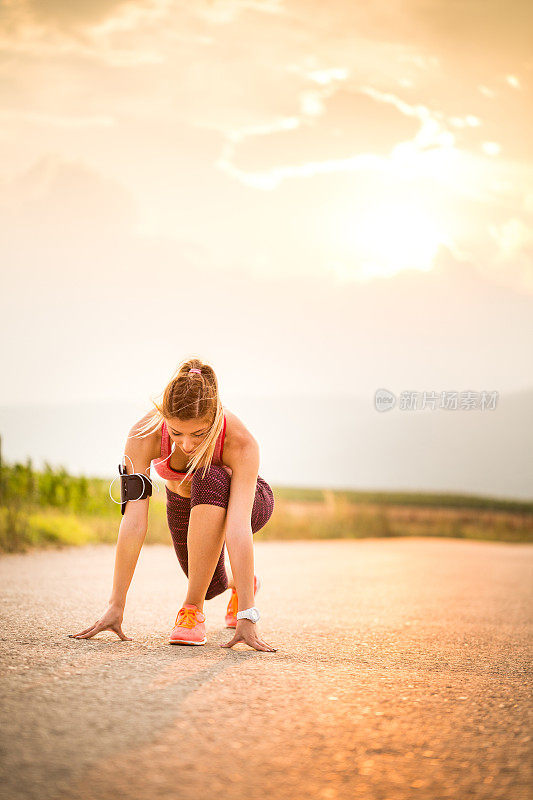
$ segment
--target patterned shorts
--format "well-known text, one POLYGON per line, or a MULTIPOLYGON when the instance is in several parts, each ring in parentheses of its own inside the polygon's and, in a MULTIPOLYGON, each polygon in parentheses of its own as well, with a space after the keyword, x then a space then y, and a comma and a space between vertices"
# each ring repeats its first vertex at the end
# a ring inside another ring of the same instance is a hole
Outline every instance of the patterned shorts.
MULTIPOLYGON (((203 468, 194 472, 191 483, 191 498, 185 498, 166 487, 167 499, 167 519, 175 551, 184 574, 188 576, 188 558, 187 539, 190 510, 194 505, 209 504, 227 508, 229 499, 231 478, 222 466, 212 465, 202 478, 203 468)), ((268 522, 274 509, 274 498, 271 486, 258 475, 254 502, 251 515, 251 529, 254 534, 268 522)), ((225 567, 225 544, 223 544, 219 559, 204 599, 210 599, 225 591, 228 587, 228 579, 225 567)))

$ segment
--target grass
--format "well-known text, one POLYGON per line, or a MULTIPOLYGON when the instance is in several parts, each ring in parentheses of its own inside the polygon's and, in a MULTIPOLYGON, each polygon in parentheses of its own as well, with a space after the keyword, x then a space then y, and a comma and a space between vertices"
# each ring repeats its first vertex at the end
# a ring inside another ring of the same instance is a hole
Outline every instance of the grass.
POLYGON ((377 503, 373 494, 358 493, 356 503, 349 497, 349 493, 326 490, 322 492, 322 500, 318 500, 313 489, 314 500, 295 501, 276 494, 276 506, 272 518, 260 535, 265 539, 324 539, 382 537, 430 536, 513 542, 533 542, 533 507, 518 511, 497 509, 487 503, 485 507, 479 507, 475 501, 469 508, 462 497, 462 503, 457 506, 450 504, 447 497, 443 497, 441 505, 437 503, 437 496, 433 494, 431 505, 423 497, 420 504, 416 505, 416 495, 410 496, 405 503, 405 495, 381 496, 377 503))
MULTIPOLYGON (((343 492, 312 490, 312 500, 302 499, 301 489, 296 491, 299 500, 287 499, 287 490, 275 490, 275 509, 270 521, 257 535, 263 540, 347 539, 430 536, 519 543, 533 541, 533 509, 516 511, 495 509, 489 502, 483 508, 474 503, 469 508, 464 502, 459 506, 449 505, 445 497, 441 505, 437 504, 435 495, 432 504, 424 502, 417 505, 413 496, 405 503, 398 502, 398 495, 394 496, 395 502, 372 501, 374 496, 364 498, 360 492, 356 503, 343 492)), ((0 552, 23 552, 35 547, 56 547, 115 542, 121 519, 120 509, 109 502, 112 507, 106 512, 73 512, 52 507, 35 509, 18 504, 0 507, 0 552)), ((155 494, 150 501, 148 531, 145 543, 171 543, 167 522, 164 496, 155 494)))
MULTIPOLYGON (((431 536, 521 543, 533 541, 533 502, 517 501, 448 493, 371 492, 367 491, 273 487, 275 502, 274 512, 267 525, 257 533, 263 540, 344 539, 431 536)), ((108 494, 109 482, 103 479, 72 476, 62 467, 55 469, 46 463, 43 471, 35 471, 29 459, 26 463, 10 465, 0 462, 0 552, 23 552, 34 547, 57 547, 116 542, 121 519, 120 506, 112 502, 108 494)), ((166 517, 166 497, 163 485, 151 495, 146 543, 171 543, 166 517)), ((115 485, 114 497, 119 494, 115 485)))

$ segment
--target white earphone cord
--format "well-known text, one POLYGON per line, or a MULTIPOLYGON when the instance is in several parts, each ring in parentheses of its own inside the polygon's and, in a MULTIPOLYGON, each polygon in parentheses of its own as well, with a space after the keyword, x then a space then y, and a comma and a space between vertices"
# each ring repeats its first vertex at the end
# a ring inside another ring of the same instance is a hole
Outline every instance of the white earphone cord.
MULTIPOLYGON (((149 481, 151 485, 160 491, 159 487, 150 477, 145 475, 142 473, 136 473, 132 459, 124 452, 122 459, 122 463, 126 457, 130 460, 132 467, 132 472, 139 475, 143 481, 143 487, 140 496, 137 498, 128 498, 128 501, 134 502, 141 499, 145 489, 145 480, 149 481)), ((111 494, 112 485, 120 475, 112 480, 109 487, 109 495, 111 500, 116 503, 121 505, 123 501, 118 501, 113 498, 111 494)), ((171 456, 174 448, 174 446, 169 454, 163 461, 171 456)), ((162 463, 158 461, 157 463, 162 463)))
MULTIPOLYGON (((146 476, 142 473, 135 473, 135 471, 132 459, 124 452, 122 460, 123 461, 125 457, 129 459, 132 465, 132 469, 133 473, 138 474, 143 480, 143 489, 139 498, 131 499, 127 500, 133 502, 142 499, 142 494, 144 493, 145 483, 144 484, 145 479, 149 481, 154 488, 154 485, 159 492, 160 490, 159 486, 151 480, 150 476, 146 476)), ((154 466, 163 462, 170 458, 176 446, 176 442, 173 442, 170 453, 166 457, 159 460, 153 460, 153 461, 148 469, 150 469, 152 465, 154 466)), ((116 476, 111 482, 109 488, 109 495, 112 501, 121 505, 123 501, 118 501, 113 498, 111 494, 111 489, 113 484, 120 476, 116 476)), ((179 484, 182 484, 184 479, 182 479, 179 484)), ((191 403, 186 405, 192 405, 191 403)))

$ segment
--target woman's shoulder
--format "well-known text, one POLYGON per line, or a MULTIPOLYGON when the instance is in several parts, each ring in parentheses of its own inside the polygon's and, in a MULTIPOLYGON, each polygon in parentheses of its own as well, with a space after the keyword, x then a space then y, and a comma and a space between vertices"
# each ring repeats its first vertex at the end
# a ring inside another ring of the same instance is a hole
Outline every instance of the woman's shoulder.
POLYGON ((163 421, 157 419, 154 415, 153 409, 135 421, 128 433, 128 440, 135 442, 135 447, 146 455, 154 459, 158 457, 161 448, 162 428, 163 421))
POLYGON ((255 437, 254 437, 240 417, 224 407, 224 411, 226 419, 226 425, 224 445, 224 452, 226 452, 226 448, 233 449, 239 449, 247 444, 256 443, 255 437))

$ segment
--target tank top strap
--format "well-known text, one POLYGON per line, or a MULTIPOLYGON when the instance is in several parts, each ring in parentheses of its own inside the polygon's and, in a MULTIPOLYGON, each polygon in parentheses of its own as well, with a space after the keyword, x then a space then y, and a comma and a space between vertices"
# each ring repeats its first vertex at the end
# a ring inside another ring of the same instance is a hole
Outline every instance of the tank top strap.
MULTIPOLYGON (((163 420, 161 428, 161 437, 160 458, 164 459, 171 453, 171 443, 166 424, 167 423, 163 420)), ((213 461, 218 462, 222 462, 222 456, 226 431, 226 417, 224 413, 224 417, 222 429, 217 439, 213 455, 213 461)))
POLYGON ((224 444, 226 428, 226 417, 224 413, 224 417, 222 429, 217 439, 213 456, 213 460, 222 462, 222 456, 224 444))
POLYGON ((170 451, 170 439, 167 428, 165 420, 163 420, 161 430, 161 448, 160 452, 162 457, 168 456, 170 451))

